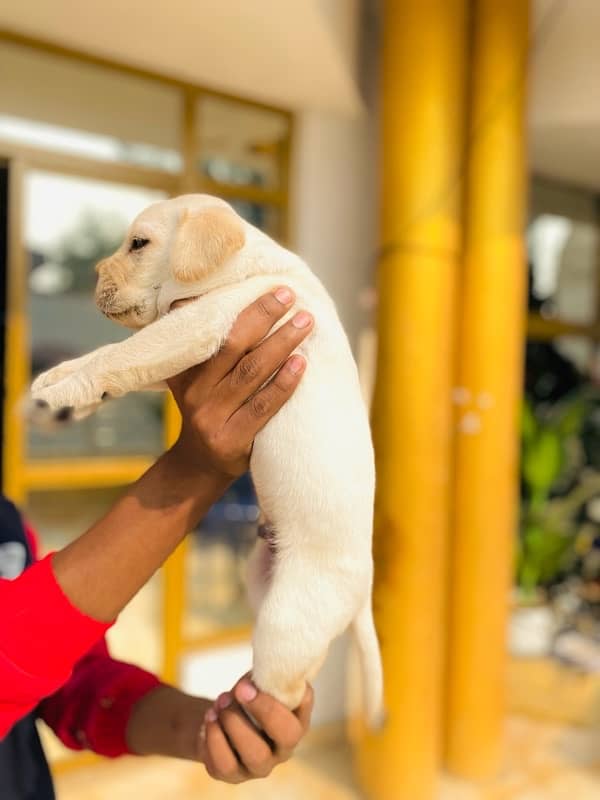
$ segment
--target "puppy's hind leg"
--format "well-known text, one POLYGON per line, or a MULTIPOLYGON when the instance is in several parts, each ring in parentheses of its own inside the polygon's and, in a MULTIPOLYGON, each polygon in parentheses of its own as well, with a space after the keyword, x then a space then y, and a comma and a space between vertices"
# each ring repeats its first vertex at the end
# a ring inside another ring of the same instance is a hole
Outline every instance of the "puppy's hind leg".
POLYGON ((264 538, 259 535, 249 556, 246 568, 246 580, 248 601, 253 611, 257 614, 270 585, 274 562, 274 551, 272 545, 264 538))
POLYGON ((253 679, 258 688, 274 697, 292 710, 297 708, 305 692, 306 682, 314 677, 324 661, 331 641, 343 632, 354 615, 354 591, 347 592, 337 579, 321 575, 315 580, 315 566, 289 553, 277 559, 268 590, 260 609, 253 637, 253 679))

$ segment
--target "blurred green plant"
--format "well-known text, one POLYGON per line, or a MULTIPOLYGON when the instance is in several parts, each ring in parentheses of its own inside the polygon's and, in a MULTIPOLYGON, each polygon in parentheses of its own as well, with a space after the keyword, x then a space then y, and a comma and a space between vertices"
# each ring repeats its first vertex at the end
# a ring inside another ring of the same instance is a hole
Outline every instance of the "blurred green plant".
POLYGON ((594 403, 588 391, 581 390, 554 406, 545 406, 535 409, 529 399, 525 400, 522 410, 522 469, 523 495, 517 565, 517 584, 525 596, 534 594, 538 588, 550 584, 575 564, 578 554, 579 514, 588 501, 600 492, 600 474, 592 470, 581 470, 584 460, 581 436, 586 417, 594 403))

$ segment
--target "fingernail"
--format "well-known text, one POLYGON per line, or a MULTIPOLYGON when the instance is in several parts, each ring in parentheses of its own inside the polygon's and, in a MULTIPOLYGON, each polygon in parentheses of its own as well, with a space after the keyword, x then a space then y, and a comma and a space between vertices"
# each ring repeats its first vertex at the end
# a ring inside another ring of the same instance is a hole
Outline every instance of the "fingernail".
POLYGON ((301 373, 304 369, 306 361, 300 356, 295 355, 290 358, 288 362, 288 367, 291 373, 295 375, 301 373))
POLYGON ((239 685, 238 690, 238 696, 241 702, 250 702, 254 700, 257 696, 258 692, 255 686, 249 682, 245 681, 239 685))
POLYGON ((274 295, 278 301, 282 304, 287 305, 292 301, 292 294, 290 290, 286 287, 280 287, 275 291, 274 295))
POLYGON ((216 704, 219 709, 223 710, 230 706, 232 701, 231 693, 222 693, 217 699, 216 704))
POLYGON ((217 714, 213 708, 210 708, 206 713, 205 717, 205 721, 208 722, 215 722, 217 719, 217 714))
POLYGON ((312 319, 311 315, 306 312, 302 311, 297 314, 293 317, 292 323, 295 327, 300 329, 306 327, 310 324, 312 319))

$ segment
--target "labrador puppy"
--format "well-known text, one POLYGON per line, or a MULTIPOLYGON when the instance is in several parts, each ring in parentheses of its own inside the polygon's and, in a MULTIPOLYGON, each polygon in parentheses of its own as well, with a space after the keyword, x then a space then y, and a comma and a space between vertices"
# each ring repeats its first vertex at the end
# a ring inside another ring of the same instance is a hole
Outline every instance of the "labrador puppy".
POLYGON ((130 338, 62 364, 38 376, 31 388, 30 413, 33 421, 86 417, 106 398, 117 398, 132 391, 160 388, 166 379, 216 355, 239 313, 262 294, 285 282, 296 292, 296 304, 280 324, 300 307, 310 309, 315 319, 314 330, 298 349, 308 360, 305 376, 291 399, 257 436, 251 458, 251 472, 269 535, 258 538, 249 564, 250 594, 258 611, 253 637, 253 679, 258 687, 293 709, 322 664, 331 641, 351 625, 361 654, 367 720, 378 725, 382 712, 382 667, 371 607, 373 569, 372 528, 375 475, 369 426, 352 352, 333 303, 321 283, 300 258, 242 219, 224 200, 205 195, 188 195, 151 205, 135 219, 117 253, 97 264, 96 304, 106 316, 136 331, 130 338), (187 297, 196 299, 171 311, 172 304, 187 297))

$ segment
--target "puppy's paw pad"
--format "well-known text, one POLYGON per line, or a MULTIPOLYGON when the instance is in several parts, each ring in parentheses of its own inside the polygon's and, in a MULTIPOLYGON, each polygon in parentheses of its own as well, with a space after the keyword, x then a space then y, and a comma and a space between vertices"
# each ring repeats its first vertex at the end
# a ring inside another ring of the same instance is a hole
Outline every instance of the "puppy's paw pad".
POLYGON ((53 418, 58 422, 66 422, 70 421, 73 417, 74 413, 74 406, 64 406, 53 413, 53 418))
POLYGON ((75 410, 74 406, 62 406, 54 410, 48 401, 42 398, 37 398, 29 396, 25 400, 23 406, 23 413, 28 422, 33 426, 42 430, 52 430, 73 420, 75 416, 75 410))
POLYGON ((28 395, 21 404, 21 411, 26 420, 35 427, 42 428, 47 428, 52 424, 53 413, 49 404, 46 400, 39 398, 34 398, 28 395))

